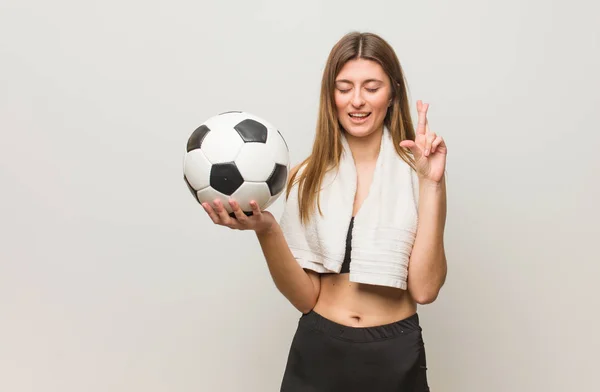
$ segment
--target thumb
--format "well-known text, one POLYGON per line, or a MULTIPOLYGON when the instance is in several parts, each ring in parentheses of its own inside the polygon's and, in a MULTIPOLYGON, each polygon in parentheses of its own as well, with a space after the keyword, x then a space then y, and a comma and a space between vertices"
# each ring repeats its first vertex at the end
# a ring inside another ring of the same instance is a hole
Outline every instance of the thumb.
POLYGON ((421 152, 420 150, 414 141, 410 140, 404 140, 399 143, 401 147, 410 149, 412 153, 415 158, 419 158, 421 156, 421 152))

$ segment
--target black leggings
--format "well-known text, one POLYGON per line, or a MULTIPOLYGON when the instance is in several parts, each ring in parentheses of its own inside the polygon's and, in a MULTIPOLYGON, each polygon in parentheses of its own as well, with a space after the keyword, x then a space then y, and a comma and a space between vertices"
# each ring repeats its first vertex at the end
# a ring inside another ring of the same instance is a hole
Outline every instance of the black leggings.
POLYGON ((391 324, 371 327, 351 327, 338 324, 312 311, 301 316, 290 349, 281 387, 280 392, 422 392, 429 391, 426 372, 426 358, 419 320, 417 314, 391 324))

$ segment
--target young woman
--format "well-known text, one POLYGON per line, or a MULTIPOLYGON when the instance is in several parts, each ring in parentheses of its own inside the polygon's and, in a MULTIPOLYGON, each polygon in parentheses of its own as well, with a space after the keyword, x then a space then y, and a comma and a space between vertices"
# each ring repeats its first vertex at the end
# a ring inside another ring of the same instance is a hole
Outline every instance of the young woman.
POLYGON ((428 304, 435 300, 445 280, 447 268, 443 240, 446 212, 445 170, 447 149, 444 140, 429 129, 427 118, 428 104, 417 101, 418 121, 416 133, 412 124, 404 76, 395 52, 385 40, 375 34, 354 32, 344 36, 332 49, 323 74, 319 115, 312 154, 291 171, 287 189, 285 210, 279 224, 270 212, 259 210, 254 202, 252 216, 246 216, 234 200, 229 201, 236 218, 231 218, 219 200, 203 206, 214 223, 235 229, 255 231, 276 287, 302 313, 291 346, 280 391, 428 391, 425 350, 417 313, 417 304, 428 304))

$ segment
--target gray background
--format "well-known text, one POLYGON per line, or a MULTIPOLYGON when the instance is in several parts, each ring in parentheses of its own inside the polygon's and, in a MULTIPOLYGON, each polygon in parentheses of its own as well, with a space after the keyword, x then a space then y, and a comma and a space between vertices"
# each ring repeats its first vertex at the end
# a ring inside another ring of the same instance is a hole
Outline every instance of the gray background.
MULTIPOLYGON (((598 251, 599 193, 599 46, 598 7, 587 1, 487 1, 417 2, 349 1, 155 2, 126 0, 97 2, 4 0, 0 5, 0 391, 146 391, 277 391, 299 313, 275 290, 254 234, 213 226, 187 190, 182 179, 182 158, 187 137, 204 119, 226 110, 245 110, 272 121, 286 137, 294 164, 309 154, 314 134, 320 79, 329 50, 342 35, 354 29, 379 33, 395 47, 408 79, 413 110, 418 98, 430 102, 430 127, 448 140, 448 217, 446 239, 449 268, 448 280, 437 302, 420 308, 428 355, 432 391, 489 392, 596 390, 599 341, 598 251)), ((269 209, 279 217, 282 199, 269 209)))

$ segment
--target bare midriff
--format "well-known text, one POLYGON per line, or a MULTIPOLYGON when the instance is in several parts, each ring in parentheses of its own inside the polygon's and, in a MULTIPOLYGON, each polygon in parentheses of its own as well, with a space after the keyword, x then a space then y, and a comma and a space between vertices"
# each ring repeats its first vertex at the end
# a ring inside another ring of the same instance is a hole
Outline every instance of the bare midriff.
POLYGON ((343 325, 355 327, 365 327, 389 324, 406 318, 416 313, 416 303, 412 298, 407 290, 390 287, 350 282, 348 273, 341 274, 321 274, 320 294, 313 310, 317 313, 326 318, 343 325))

